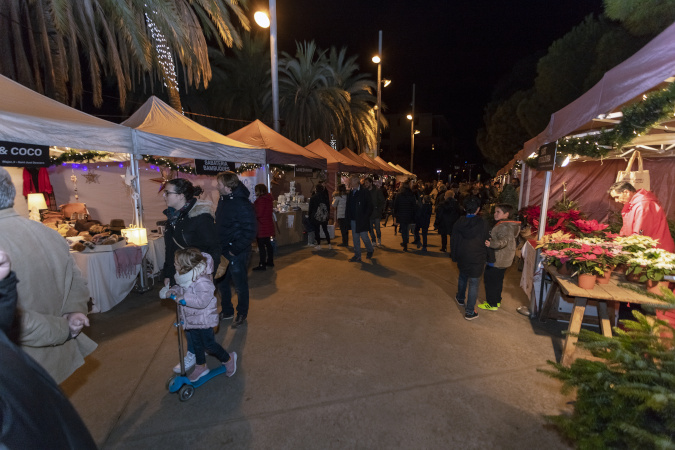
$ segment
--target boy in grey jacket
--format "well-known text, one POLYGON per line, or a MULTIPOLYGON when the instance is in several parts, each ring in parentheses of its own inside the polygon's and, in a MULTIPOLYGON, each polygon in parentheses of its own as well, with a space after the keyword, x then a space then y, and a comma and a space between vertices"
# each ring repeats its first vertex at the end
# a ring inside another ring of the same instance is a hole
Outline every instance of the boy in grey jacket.
POLYGON ((497 222, 491 232, 491 238, 485 241, 486 247, 493 249, 495 256, 495 262, 487 262, 484 274, 484 281, 486 296, 486 301, 478 306, 480 309, 492 311, 496 311, 501 305, 501 298, 504 275, 507 268, 511 266, 515 256, 516 246, 516 240, 520 232, 521 225, 520 221, 511 220, 514 213, 514 208, 509 204, 498 204, 495 208, 494 218, 497 222))

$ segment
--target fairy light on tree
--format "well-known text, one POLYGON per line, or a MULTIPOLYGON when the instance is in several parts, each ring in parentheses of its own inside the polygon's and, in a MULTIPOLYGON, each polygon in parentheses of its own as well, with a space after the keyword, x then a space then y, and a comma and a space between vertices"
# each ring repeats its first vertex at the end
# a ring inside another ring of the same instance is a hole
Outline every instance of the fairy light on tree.
POLYGON ((163 34, 147 13, 145 13, 146 22, 151 32, 151 34, 157 53, 159 62, 163 76, 164 82, 164 86, 168 89, 169 97, 169 101, 172 107, 183 114, 174 61, 169 45, 168 47, 167 41, 163 34))

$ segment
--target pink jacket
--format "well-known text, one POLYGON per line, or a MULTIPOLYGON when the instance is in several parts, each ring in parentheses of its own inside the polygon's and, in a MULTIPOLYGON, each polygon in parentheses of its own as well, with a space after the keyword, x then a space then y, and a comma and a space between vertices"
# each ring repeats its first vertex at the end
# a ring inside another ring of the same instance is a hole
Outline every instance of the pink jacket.
POLYGON ((620 232, 620 236, 628 236, 634 234, 641 234, 658 240, 659 244, 658 247, 670 252, 675 252, 675 244, 669 230, 665 213, 658 200, 652 192, 642 189, 635 193, 631 200, 622 209, 623 226, 620 232))
POLYGON ((206 253, 201 253, 207 260, 207 268, 199 274, 196 280, 186 288, 177 285, 172 287, 171 291, 175 292, 177 297, 183 296, 186 306, 179 306, 180 310, 180 314, 184 324, 184 329, 203 329, 212 328, 219 324, 219 319, 217 309, 217 301, 215 295, 215 287, 211 275, 213 271, 214 264, 210 255, 206 253))

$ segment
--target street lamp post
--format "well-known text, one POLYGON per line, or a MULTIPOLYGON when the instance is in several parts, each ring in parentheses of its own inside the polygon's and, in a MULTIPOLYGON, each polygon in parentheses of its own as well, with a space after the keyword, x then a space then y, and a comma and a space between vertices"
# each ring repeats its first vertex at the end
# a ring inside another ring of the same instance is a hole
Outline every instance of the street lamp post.
POLYGON ((381 89, 382 85, 381 72, 382 44, 382 29, 379 32, 378 54, 378 58, 377 91, 377 104, 376 127, 376 146, 375 157, 379 156, 380 152, 381 139, 380 132, 381 110, 381 89))
POLYGON ((280 132, 279 109, 278 67, 277 52, 277 28, 276 5, 276 0, 269 0, 269 18, 264 12, 256 12, 254 18, 260 27, 266 28, 270 26, 270 42, 271 64, 272 97, 273 109, 273 128, 276 132, 280 132))
POLYGON ((413 173, 414 149, 414 138, 415 132, 414 128, 415 108, 415 85, 413 82, 412 99, 412 112, 408 117, 411 122, 411 129, 410 133, 411 139, 411 153, 410 168, 410 172, 413 173))

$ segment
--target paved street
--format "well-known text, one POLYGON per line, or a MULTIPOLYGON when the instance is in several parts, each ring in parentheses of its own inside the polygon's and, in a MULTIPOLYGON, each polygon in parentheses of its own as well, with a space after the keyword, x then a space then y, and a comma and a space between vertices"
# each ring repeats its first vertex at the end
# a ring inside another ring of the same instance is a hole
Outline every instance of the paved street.
MULTIPOLYGON (((223 323, 216 339, 240 355, 238 370, 232 378, 216 377, 197 390, 187 403, 165 390, 165 383, 177 361, 177 338, 172 322, 176 311, 171 302, 157 298, 158 287, 143 295, 133 294, 110 312, 93 315, 87 334, 100 344, 84 366, 62 385, 101 448, 147 449, 154 448, 310 449, 339 448, 567 448, 556 432, 546 425, 543 416, 567 409, 570 398, 559 394, 559 383, 536 371, 559 353, 561 323, 540 324, 516 313, 516 307, 528 303, 518 284, 520 273, 513 266, 507 273, 501 310, 494 312, 479 310, 481 317, 471 322, 464 320, 462 310, 454 301, 458 271, 445 253, 439 253, 440 237, 431 232, 429 253, 403 253, 391 226, 382 229, 385 248, 376 250, 373 260, 362 264, 346 262, 353 254, 346 249, 317 251, 297 245, 281 248, 273 270, 250 273, 251 306, 248 324, 234 331, 223 323)), ((207 356, 212 366, 217 360, 207 356)))

